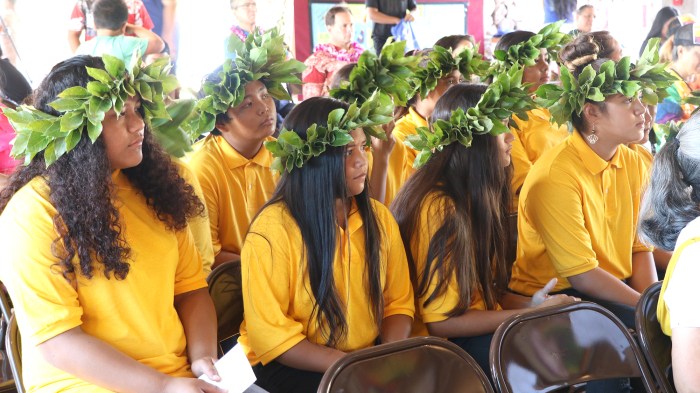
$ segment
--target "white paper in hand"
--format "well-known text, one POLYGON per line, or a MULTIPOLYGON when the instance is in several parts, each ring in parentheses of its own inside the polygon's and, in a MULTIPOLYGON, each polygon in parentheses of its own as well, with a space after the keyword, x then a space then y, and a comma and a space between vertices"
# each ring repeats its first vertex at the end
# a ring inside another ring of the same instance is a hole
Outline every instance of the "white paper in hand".
POLYGON ((255 375, 244 353, 241 345, 236 345, 220 359, 214 365, 217 370, 221 380, 220 382, 213 381, 204 374, 198 378, 224 389, 231 393, 242 393, 251 385, 256 381, 255 375))

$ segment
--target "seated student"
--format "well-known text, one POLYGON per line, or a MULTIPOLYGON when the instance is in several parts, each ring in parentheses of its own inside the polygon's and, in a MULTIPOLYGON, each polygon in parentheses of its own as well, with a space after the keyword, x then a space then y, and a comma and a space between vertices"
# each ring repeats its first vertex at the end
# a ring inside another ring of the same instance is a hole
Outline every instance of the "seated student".
POLYGON ((696 74, 700 74, 700 63, 698 59, 700 51, 700 25, 692 22, 680 26, 675 31, 673 35, 669 37, 661 48, 661 52, 670 54, 670 69, 677 75, 678 79, 672 86, 667 89, 668 96, 657 105, 656 123, 661 124, 673 121, 684 121, 688 119, 696 106, 686 103, 682 103, 683 99, 691 95, 692 90, 688 83, 696 78, 696 74))
POLYGON ((628 73, 635 69, 627 56, 618 62, 596 56, 600 48, 590 39, 586 41, 574 41, 563 48, 560 57, 566 67, 562 67, 563 87, 544 85, 536 93, 560 125, 570 120, 576 131, 562 143, 543 155, 533 167, 525 182, 519 201, 517 258, 513 267, 510 289, 523 295, 531 295, 553 276, 560 278, 555 291, 594 301, 610 309, 629 327, 634 327, 634 308, 643 290, 657 280, 650 248, 637 239, 636 226, 641 191, 646 179, 646 165, 640 156, 627 148, 627 144, 640 140, 643 136, 645 107, 639 97, 641 90, 654 92, 672 83, 673 76, 663 69, 654 68, 657 58, 649 51, 650 58, 642 57, 637 64, 644 71, 632 76, 628 73), (588 82, 577 85, 566 83, 566 79, 577 78, 583 74, 589 76, 588 82), (599 88, 588 90, 595 77, 603 81, 599 88), (573 101, 584 105, 568 105, 573 101), (631 88, 620 89, 621 84, 631 88))
POLYGON ((671 337, 673 345, 672 355, 673 379, 676 390, 680 393, 696 392, 700 382, 700 374, 696 365, 700 359, 700 324, 698 320, 697 295, 697 278, 700 274, 697 256, 700 249, 700 170, 700 116, 694 115, 684 125, 676 137, 668 141, 656 155, 652 167, 649 185, 643 197, 640 215, 639 229, 641 238, 656 247, 675 251, 667 270, 658 303, 658 318, 664 333, 671 337))
MULTIPOLYGON (((262 35, 256 44, 254 40, 250 41, 251 48, 242 43, 235 60, 228 60, 220 73, 210 76, 201 89, 209 95, 200 101, 200 105, 212 104, 202 109, 209 116, 216 127, 212 133, 194 146, 194 151, 189 158, 189 164, 201 185, 210 220, 212 239, 215 257, 214 267, 225 262, 239 260, 244 238, 250 223, 259 210, 272 195, 279 176, 271 171, 272 156, 263 146, 264 141, 273 141, 277 117, 273 98, 284 99, 290 97, 282 95, 278 80, 291 77, 286 70, 285 75, 275 74, 260 79, 261 75, 276 67, 299 73, 304 65, 296 60, 287 60, 283 48, 277 47, 282 38, 274 30, 262 35), (251 51, 255 48, 268 52, 267 63, 257 71, 257 79, 251 79, 251 51)), ((238 40, 237 36, 232 36, 231 40, 238 40)))
MULTIPOLYGON (((39 86, 34 96, 35 113, 21 106, 19 112, 5 110, 18 133, 14 153, 31 161, 18 169, 0 195, 0 243, 7 262, 0 264, 0 278, 11 296, 22 337, 23 381, 28 392, 86 391, 165 392, 219 392, 223 391, 194 377, 204 374, 219 380, 212 363, 217 357, 216 318, 199 259, 186 220, 202 213, 202 204, 165 152, 156 143, 143 113, 152 103, 141 98, 139 91, 147 85, 155 92, 161 81, 143 77, 146 70, 133 75, 116 59, 77 56, 57 64, 39 86), (50 132, 41 133, 42 145, 22 143, 35 133, 29 123, 39 118, 50 123, 47 130, 68 126, 66 138, 50 132), (119 95, 128 98, 113 105, 95 107, 91 100, 97 96, 85 88, 89 81, 94 89, 111 91, 104 98, 110 103, 119 95), (87 75, 89 71, 111 82, 97 82, 87 75), (103 121, 95 124, 83 117, 87 114, 103 121), (83 119, 82 123, 68 122, 69 117, 83 119), (55 108, 68 108, 63 114, 55 108)), ((150 97, 156 104, 164 99, 156 95, 150 97)))
MULTIPOLYGON (((508 242, 507 217, 509 201, 510 151, 513 136, 501 122, 508 119, 489 115, 488 103, 480 102, 487 86, 479 84, 460 84, 449 88, 436 104, 431 121, 432 131, 424 130, 418 131, 427 135, 439 127, 446 132, 441 140, 424 148, 421 155, 436 151, 401 189, 391 208, 399 224, 411 270, 417 303, 414 334, 446 337, 467 351, 489 376, 489 349, 493 332, 506 319, 522 310, 502 310, 498 300, 507 288, 506 246, 508 242), (488 119, 499 126, 488 130, 479 131, 468 120, 455 122, 453 114, 470 109, 478 111, 480 119, 488 119), (471 143, 466 145, 456 139, 459 134, 471 143)), ((530 308, 564 303, 573 300, 563 295, 545 299, 548 288, 534 295, 530 308)), ((501 97, 502 101, 514 102, 518 97, 501 97)), ((407 139, 412 144, 423 139, 418 136, 407 139)), ((526 91, 520 89, 520 95, 527 95, 526 91)))
POLYGON ((466 34, 461 34, 459 35, 454 35, 446 36, 442 37, 435 42, 434 46, 440 46, 450 50, 453 56, 457 56, 461 51, 465 49, 469 49, 477 46, 476 42, 473 36, 466 34))
MULTIPOLYGON (((558 27, 552 30, 551 26, 558 26, 562 23, 558 23, 546 26, 537 34, 527 31, 515 31, 504 35, 499 41, 495 49, 496 56, 503 57, 494 61, 495 69, 501 71, 509 68, 516 64, 524 67, 522 83, 529 83, 529 92, 534 93, 540 86, 550 82, 549 62, 550 54, 555 56, 562 44, 570 37, 559 32, 558 27), (547 34, 542 33, 549 30, 547 34)), ((556 126, 550 122, 551 114, 546 107, 536 107, 526 113, 522 118, 517 116, 512 119, 515 126, 511 128, 514 138, 512 152, 513 175, 511 181, 512 200, 510 205, 512 211, 517 211, 518 200, 525 178, 535 162, 546 152, 563 141, 569 134, 566 125, 556 126)))
MULTIPOLYGON (((469 79, 474 75, 480 76, 481 72, 485 70, 471 68, 466 65, 476 53, 476 48, 469 49, 473 56, 465 56, 466 50, 461 51, 462 56, 455 57, 448 49, 438 46, 431 49, 419 51, 415 55, 422 58, 414 78, 416 85, 416 94, 408 100, 407 105, 403 107, 397 107, 395 114, 396 122, 393 134, 397 142, 402 144, 409 135, 415 135, 417 127, 427 127, 429 119, 433 111, 436 102, 449 87, 469 79), (459 69, 473 71, 466 76, 461 73, 459 69)), ((415 149, 409 148, 406 151, 406 165, 403 170, 402 183, 412 175, 415 170, 412 165, 417 155, 415 149)))
POLYGON ((386 207, 370 199, 367 189, 366 135, 361 128, 379 125, 370 119, 390 115, 391 108, 383 108, 371 100, 367 102, 369 113, 367 120, 359 119, 357 111, 350 111, 347 104, 331 98, 315 97, 298 104, 285 120, 283 132, 277 142, 265 144, 276 157, 276 168, 284 171, 274 195, 251 224, 242 252, 243 298, 246 311, 239 342, 245 350, 257 376, 256 384, 270 392, 315 392, 325 371, 346 353, 371 346, 378 342, 386 343, 407 338, 410 334, 414 303, 406 258, 397 224, 386 207), (313 132, 319 138, 312 144, 307 141, 313 132))
POLYGON ((131 63, 131 58, 135 51, 143 56, 160 53, 164 50, 165 44, 156 34, 145 28, 127 23, 128 15, 128 8, 123 0, 96 0, 92 7, 94 22, 97 30, 95 38, 85 42, 78 47, 76 53, 90 55, 99 56, 106 53, 119 58, 124 61, 127 65, 131 63), (125 35, 132 33, 135 37, 125 35))
MULTIPOLYGON (((384 95, 386 99, 382 101, 391 106, 403 104, 415 87, 409 81, 415 73, 420 58, 413 56, 404 56, 405 42, 399 41, 385 45, 378 56, 371 51, 365 51, 360 58, 359 63, 352 63, 341 67, 332 79, 330 95, 349 103, 355 102, 362 103, 374 92, 384 95)), ((396 144, 393 135, 394 121, 383 126, 387 139, 383 140, 373 137, 371 142, 372 150, 368 156, 370 169, 370 196, 388 206, 391 202, 402 184, 403 168, 410 165, 406 160, 406 146, 401 143, 396 144)))

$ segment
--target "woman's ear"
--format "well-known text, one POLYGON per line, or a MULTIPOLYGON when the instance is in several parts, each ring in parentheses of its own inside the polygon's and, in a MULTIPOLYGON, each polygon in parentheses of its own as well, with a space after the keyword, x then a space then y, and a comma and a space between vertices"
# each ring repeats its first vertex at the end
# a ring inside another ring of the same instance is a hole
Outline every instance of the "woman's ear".
POLYGON ((582 116, 586 124, 595 124, 599 121, 602 114, 601 108, 597 105, 595 105, 589 102, 586 102, 583 107, 582 116))

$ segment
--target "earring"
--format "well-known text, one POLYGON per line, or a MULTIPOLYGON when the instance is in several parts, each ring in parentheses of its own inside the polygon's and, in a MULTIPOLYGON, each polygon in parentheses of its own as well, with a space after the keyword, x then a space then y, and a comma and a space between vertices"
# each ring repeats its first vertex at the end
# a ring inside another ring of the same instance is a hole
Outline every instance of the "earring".
POLYGON ((595 134, 595 124, 594 124, 590 135, 586 136, 586 138, 590 144, 595 144, 599 139, 600 138, 596 135, 595 134))

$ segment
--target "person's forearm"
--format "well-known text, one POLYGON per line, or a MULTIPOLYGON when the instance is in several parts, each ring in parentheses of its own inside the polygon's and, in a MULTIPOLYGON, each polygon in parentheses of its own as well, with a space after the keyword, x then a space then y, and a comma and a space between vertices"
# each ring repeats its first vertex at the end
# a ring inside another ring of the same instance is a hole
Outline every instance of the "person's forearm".
POLYGON ((584 273, 568 277, 568 279, 574 289, 591 297, 603 300, 625 304, 634 307, 637 303, 641 294, 601 268, 598 267, 584 273))
POLYGON ((149 30, 141 26, 133 25, 128 23, 127 32, 135 36, 147 40, 148 44, 145 55, 148 54, 160 53, 164 48, 164 43, 162 39, 156 34, 149 30))
POLYGON ((113 391, 126 392, 151 392, 162 391, 165 383, 170 377, 136 361, 117 350, 103 341, 83 332, 79 326, 58 335, 38 345, 39 352, 49 364, 78 378, 113 391))
POLYGON ((382 322, 381 341, 383 343, 388 343, 405 339, 409 337, 411 333, 412 319, 409 315, 397 314, 384 318, 382 322))
POLYGON ((669 263, 673 253, 670 251, 664 250, 659 248, 655 248, 653 252, 654 261, 657 268, 663 270, 667 269, 669 263))
POLYGON ((641 293, 652 284, 658 280, 655 263, 651 252, 645 251, 647 252, 637 252, 632 255, 632 275, 629 280, 629 286, 638 292, 641 293))
POLYGON ((464 314, 441 321, 426 324, 431 335, 448 338, 457 337, 470 337, 493 333, 501 323, 510 317, 527 311, 527 309, 522 309, 518 310, 468 310, 464 314))
POLYGON ((175 300, 174 304, 184 329, 187 342, 187 351, 190 362, 206 357, 217 358, 217 325, 216 314, 212 300, 206 287, 197 290, 188 292, 175 296, 175 300))
POLYGON ((239 254, 236 254, 232 252, 221 250, 215 257, 214 262, 212 266, 212 269, 224 263, 240 261, 241 258, 239 254))
POLYGON ((370 197, 384 204, 385 199, 388 167, 388 157, 374 157, 372 172, 370 175, 369 186, 370 197))
POLYGON ((80 32, 69 31, 68 34, 68 42, 72 53, 75 53, 77 49, 80 45, 80 32))
POLYGON ((276 360, 280 363, 286 366, 302 370, 323 373, 336 361, 346 355, 342 351, 332 348, 312 343, 306 339, 304 339, 281 355, 276 360))
POLYGON ((370 20, 376 23, 385 24, 398 24, 401 20, 401 18, 396 17, 385 14, 381 12, 376 8, 367 8, 368 14, 370 20))

